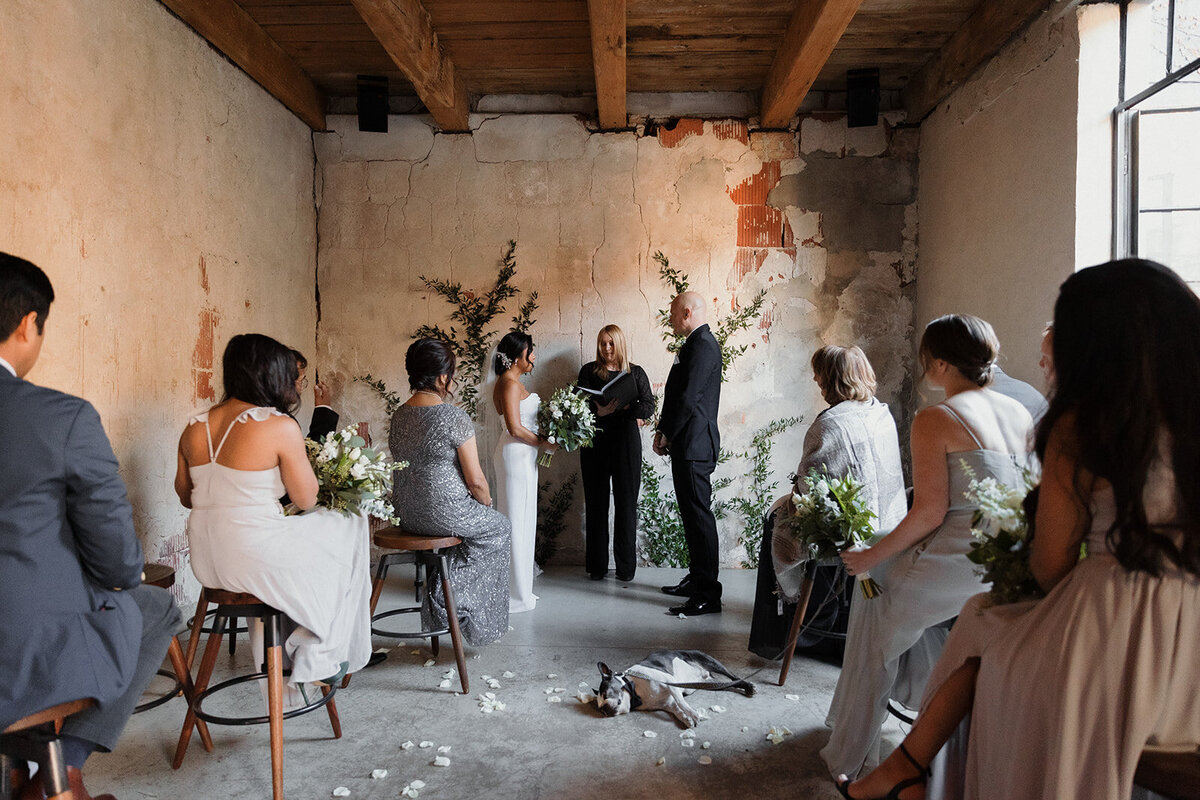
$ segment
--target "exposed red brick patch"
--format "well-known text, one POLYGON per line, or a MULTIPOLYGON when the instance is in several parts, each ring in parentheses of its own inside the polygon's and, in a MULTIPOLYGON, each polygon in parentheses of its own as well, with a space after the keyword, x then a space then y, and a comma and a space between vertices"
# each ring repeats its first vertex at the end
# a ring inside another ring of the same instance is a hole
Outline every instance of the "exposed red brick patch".
POLYGON ((736 140, 747 145, 749 144, 749 135, 747 123, 743 121, 729 120, 713 122, 713 132, 718 140, 736 140))
POLYGON ((783 247, 783 229, 784 221, 782 213, 777 209, 765 206, 747 205, 738 207, 737 247, 783 247))
POLYGON ((193 353, 192 363, 194 379, 194 400, 215 400, 215 393, 211 384, 214 361, 214 333, 220 317, 213 308, 203 308, 199 313, 199 328, 193 353))
POLYGON ((203 370, 193 369, 193 375, 195 383, 193 397, 194 401, 215 401, 215 392, 211 384, 213 374, 211 370, 203 370))
POLYGON ((704 120, 685 118, 677 121, 673 128, 659 127, 657 133, 657 137, 660 143, 664 147, 672 148, 678 146, 687 136, 703 134, 704 120))
POLYGON ((767 249, 737 248, 734 265, 736 270, 738 282, 749 273, 758 271, 764 263, 768 253, 767 249))
POLYGON ((769 193, 779 182, 781 178, 780 162, 769 161, 764 163, 759 172, 744 181, 732 189, 727 188, 727 192, 732 200, 736 205, 765 205, 769 193))

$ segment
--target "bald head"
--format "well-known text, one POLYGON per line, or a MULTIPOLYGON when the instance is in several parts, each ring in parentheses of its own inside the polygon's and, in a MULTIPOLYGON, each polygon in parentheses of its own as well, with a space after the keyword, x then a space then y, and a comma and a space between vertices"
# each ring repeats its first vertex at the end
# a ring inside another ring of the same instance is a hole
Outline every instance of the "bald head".
POLYGON ((706 305, 702 297, 694 291, 685 291, 676 296, 672 301, 669 319, 673 332, 678 335, 688 336, 695 329, 706 323, 706 305))

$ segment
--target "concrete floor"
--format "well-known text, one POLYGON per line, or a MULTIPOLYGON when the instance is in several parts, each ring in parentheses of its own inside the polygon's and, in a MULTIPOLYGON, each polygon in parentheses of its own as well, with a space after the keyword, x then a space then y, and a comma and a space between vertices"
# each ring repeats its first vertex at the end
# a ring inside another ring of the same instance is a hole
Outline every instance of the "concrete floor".
MULTIPOLYGON (((726 571, 724 614, 683 620, 664 613, 670 601, 657 587, 680 580, 683 570, 642 568, 633 583, 591 582, 578 567, 560 567, 539 576, 535 587, 541 598, 536 611, 512 616, 510 632, 497 644, 467 651, 471 694, 459 697, 457 675, 446 690, 438 686, 455 661, 447 639, 434 666, 422 666, 430 657, 429 643, 376 639, 376 647, 393 647, 386 662, 356 675, 349 688, 336 694, 344 738, 332 740, 326 714, 318 712, 285 722, 284 781, 288 798, 330 798, 338 787, 348 788, 350 798, 397 798, 413 780, 425 781, 419 797, 513 799, 614 798, 839 797, 817 754, 828 737, 822 721, 839 671, 831 665, 796 657, 786 689, 776 686, 777 668, 772 665, 753 678, 760 691, 751 699, 732 692, 696 692, 693 707, 724 707, 696 727, 694 747, 684 747, 681 728, 662 711, 607 718, 575 699, 581 683, 598 685, 597 660, 622 668, 659 649, 702 649, 715 656, 734 672, 745 675, 765 663, 746 650, 754 586, 753 571, 726 571), (489 714, 480 711, 478 696, 489 690, 507 707, 489 714), (776 745, 766 738, 771 726, 786 726, 792 733, 776 745), (433 766, 440 746, 449 746, 450 766, 433 766), (499 680, 499 689, 488 689, 485 674, 499 680), (387 770, 386 778, 372 779, 372 770, 387 770)), ((194 736, 181 770, 169 766, 185 711, 179 698, 133 718, 114 754, 93 756, 85 770, 90 789, 122 798, 266 798, 271 792, 267 727, 212 727, 215 751, 207 754, 194 736)), ((221 656, 215 677, 249 664, 248 646, 240 646, 236 657, 221 656)), ((381 601, 381 609, 411 598, 398 579, 381 601)), ((235 704, 251 707, 261 702, 257 690, 250 686, 235 704)), ((886 738, 898 742, 899 728, 889 722, 886 738)))

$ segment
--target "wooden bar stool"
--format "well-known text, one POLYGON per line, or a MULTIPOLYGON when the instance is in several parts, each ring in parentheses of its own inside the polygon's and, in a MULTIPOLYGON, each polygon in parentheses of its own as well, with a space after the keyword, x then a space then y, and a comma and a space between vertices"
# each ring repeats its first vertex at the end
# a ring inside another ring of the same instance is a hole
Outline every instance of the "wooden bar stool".
POLYGON ((269 724, 273 795, 274 800, 283 800, 282 739, 282 722, 325 706, 335 738, 341 738, 342 734, 334 697, 336 687, 321 686, 322 698, 286 713, 282 710, 284 674, 282 663, 283 640, 282 629, 282 612, 264 603, 255 595, 205 588, 207 600, 217 605, 212 632, 209 636, 196 680, 194 693, 172 763, 173 768, 179 768, 186 753, 193 725, 199 720, 222 725, 269 724), (232 678, 209 688, 208 683, 220 650, 221 640, 228 622, 236 618, 261 618, 264 630, 264 663, 262 671, 232 678), (205 712, 202 707, 206 698, 232 686, 265 678, 268 686, 268 716, 224 717, 205 712))
POLYGON ((373 583, 370 607, 373 634, 393 638, 429 638, 434 656, 439 654, 439 637, 448 634, 452 643, 463 693, 469 693, 469 681, 454 595, 448 576, 448 561, 444 550, 463 543, 459 536, 433 537, 413 535, 393 526, 375 532, 373 540, 378 547, 399 552, 383 554, 380 558, 373 583), (376 629, 374 622, 392 616, 421 612, 421 604, 375 613, 388 570, 394 564, 411 563, 415 562, 426 567, 425 592, 440 577, 446 605, 448 627, 444 629, 399 632, 376 629))
MULTIPOLYGON (((186 653, 186 662, 189 670, 192 668, 201 633, 212 633, 214 629, 212 624, 205 627, 204 623, 207 617, 216 613, 208 609, 215 601, 211 600, 208 594, 208 590, 202 587, 197 603, 197 607, 193 617, 187 624, 190 630, 188 647, 186 653)), ((228 648, 231 656, 236 653, 237 634, 248 633, 248 626, 239 625, 237 619, 230 619, 227 625, 229 636, 228 648)))
MULTIPOLYGON (((157 670, 157 675, 174 680, 174 686, 170 690, 137 705, 133 713, 137 714, 159 706, 183 692, 186 682, 190 682, 190 668, 179 669, 182 664, 175 664, 176 650, 182 658, 182 654, 177 636, 173 636, 168 653, 171 659, 174 672, 163 669, 157 670)), ((144 564, 143 583, 168 590, 175 582, 175 570, 168 565, 152 563, 144 564)), ((202 735, 206 738, 207 734, 206 728, 202 735)))
POLYGON ((49 800, 70 800, 74 796, 70 790, 67 775, 67 766, 64 760, 59 735, 64 720, 69 716, 94 706, 95 702, 91 697, 56 705, 16 721, 7 727, 0 736, 0 798, 8 800, 14 788, 9 785, 11 768, 10 759, 21 761, 34 761, 39 764, 39 774, 44 774, 49 780, 41 779, 49 800))

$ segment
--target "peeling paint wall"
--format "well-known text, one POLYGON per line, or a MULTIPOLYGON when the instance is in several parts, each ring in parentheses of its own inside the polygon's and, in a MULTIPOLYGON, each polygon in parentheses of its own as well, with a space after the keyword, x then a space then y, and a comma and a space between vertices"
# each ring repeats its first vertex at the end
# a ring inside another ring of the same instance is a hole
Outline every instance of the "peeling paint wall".
MULTIPOLYGON (((823 407, 808 365, 813 350, 825 343, 861 344, 880 373, 879 395, 906 421, 916 254, 916 131, 895 128, 893 118, 873 128, 847 129, 841 116, 805 118, 798 134, 749 132, 745 122, 686 119, 636 132, 594 133, 567 114, 473 116, 473 136, 437 134, 419 117, 391 117, 389 134, 359 134, 354 118, 330 118, 331 132, 316 135, 320 205, 318 271, 322 307, 317 358, 322 377, 335 385, 344 419, 369 421, 377 441, 387 438, 382 404, 352 376, 370 372, 406 395, 403 355, 418 324, 447 322, 450 306, 424 288, 419 276, 451 279, 479 292, 493 284, 504 242, 518 240, 516 285, 540 293, 533 333, 540 361, 526 383, 545 397, 594 357, 596 332, 606 323, 620 324, 632 344, 632 360, 644 366, 659 392, 671 364, 654 317, 670 300, 652 256, 661 249, 710 302, 710 319, 726 314, 765 288, 770 293, 761 319, 736 340, 751 347, 729 374, 720 402, 723 445, 732 452, 747 448, 754 431, 775 418, 803 414, 805 422, 779 440, 775 450, 776 478, 783 482, 798 460, 804 428, 823 407)), ((578 498, 558 561, 581 564, 581 502, 578 498)), ((735 566, 742 558, 736 519, 722 523, 724 562, 735 566)), ((488 459, 496 434, 496 414, 484 401, 479 446, 488 459)), ((557 482, 579 468, 576 454, 559 454, 547 476, 557 482)))
POLYGON ((1007 373, 1041 387, 1042 379, 1037 365, 1042 328, 1051 317, 1058 286, 1076 267, 1076 209, 1080 47, 1076 15, 1051 12, 1043 15, 946 100, 922 123, 920 151, 920 210, 921 252, 916 321, 919 328, 942 313, 963 312, 979 315, 992 323, 1002 344, 1001 362, 1007 373))
MULTIPOLYGON (((154 0, 5 0, 0 13, 0 248, 34 261, 49 274, 57 294, 47 325, 47 341, 30 380, 88 398, 98 408, 119 460, 148 559, 186 565, 185 513, 172 490, 178 436, 188 416, 207 407, 220 393, 220 353, 233 333, 258 330, 310 351, 314 332, 315 217, 310 130, 154 0)), ((180 598, 195 591, 191 571, 178 568, 180 598)))

